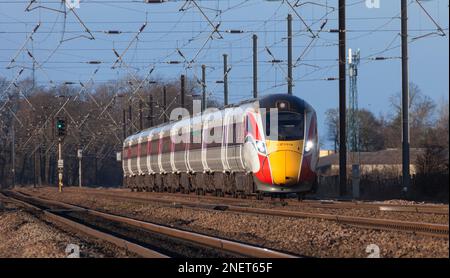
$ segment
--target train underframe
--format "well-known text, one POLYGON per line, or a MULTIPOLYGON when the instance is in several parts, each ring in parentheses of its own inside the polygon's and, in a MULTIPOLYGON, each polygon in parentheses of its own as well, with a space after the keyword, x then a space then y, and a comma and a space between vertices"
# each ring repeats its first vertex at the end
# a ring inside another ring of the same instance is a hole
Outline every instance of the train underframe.
POLYGON ((130 177, 124 177, 124 186, 134 191, 140 192, 144 191, 151 192, 170 192, 172 193, 179 192, 187 194, 191 193, 195 193, 199 195, 212 194, 218 196, 230 195, 234 197, 244 197, 255 195, 257 199, 262 199, 264 195, 272 195, 283 196, 290 193, 296 193, 299 199, 303 198, 305 194, 316 191, 317 185, 317 180, 310 182, 305 182, 301 184, 292 186, 278 186, 262 184, 255 179, 252 174, 242 173, 244 172, 229 173, 216 172, 212 173, 173 173, 161 174, 157 173, 148 175, 138 175, 130 177))

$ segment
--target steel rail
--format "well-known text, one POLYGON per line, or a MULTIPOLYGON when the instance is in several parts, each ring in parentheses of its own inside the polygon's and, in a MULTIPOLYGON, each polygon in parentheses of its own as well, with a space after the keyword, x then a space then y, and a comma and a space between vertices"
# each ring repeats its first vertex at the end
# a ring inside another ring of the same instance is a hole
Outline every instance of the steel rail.
POLYGON ((379 211, 402 212, 416 213, 439 214, 449 214, 449 207, 436 205, 437 206, 421 205, 412 205, 390 204, 381 204, 371 203, 351 202, 348 203, 344 202, 326 202, 320 201, 314 202, 310 201, 303 204, 313 207, 321 208, 352 209, 378 209, 379 211))
POLYGON ((56 214, 48 210, 42 209, 32 204, 16 198, 10 196, 6 196, 2 193, 0 193, 0 196, 4 197, 29 208, 41 212, 49 219, 53 221, 67 226, 71 228, 94 238, 108 242, 126 250, 134 253, 142 257, 147 258, 169 258, 167 256, 155 251, 112 235, 95 229, 79 223, 62 216, 56 214))
MULTIPOLYGON (((344 202, 312 200, 304 200, 301 202, 294 202, 287 200, 287 203, 296 206, 305 206, 317 208, 344 209, 376 209, 381 211, 398 212, 418 213, 437 214, 449 215, 449 209, 448 205, 432 205, 408 204, 404 205, 400 204, 364 203, 360 201, 344 202)), ((246 200, 214 196, 200 196, 194 195, 199 199, 206 199, 237 203, 241 203, 246 200)), ((98 190, 82 188, 83 191, 96 194, 110 194, 110 192, 97 192, 98 190)), ((179 194, 170 194, 174 197, 184 198, 185 197, 192 197, 191 195, 179 194)), ((167 196, 167 194, 158 192, 151 192, 150 194, 167 196)), ((111 194, 120 194, 120 191, 116 191, 111 194)), ((65 189, 71 191, 70 187, 65 189)))
POLYGON ((32 200, 38 202, 50 204, 74 210, 81 210, 95 216, 114 221, 127 224, 136 227, 152 232, 164 235, 170 237, 188 241, 195 244, 212 248, 244 256, 262 258, 296 258, 296 256, 277 251, 272 250, 243 243, 214 237, 192 232, 182 230, 157 224, 117 215, 111 214, 58 201, 40 198, 34 196, 26 195, 15 191, 11 194, 18 194, 23 198, 32 200))
POLYGON ((192 207, 237 212, 275 216, 302 218, 311 218, 335 221, 339 223, 373 229, 413 232, 425 235, 447 238, 449 237, 449 225, 421 222, 403 221, 399 220, 372 218, 339 215, 319 213, 302 212, 289 210, 270 209, 218 204, 208 204, 184 200, 174 200, 151 197, 123 196, 99 192, 92 192, 93 194, 98 195, 109 196, 114 198, 118 198, 132 200, 157 202, 171 204, 177 204, 192 207))

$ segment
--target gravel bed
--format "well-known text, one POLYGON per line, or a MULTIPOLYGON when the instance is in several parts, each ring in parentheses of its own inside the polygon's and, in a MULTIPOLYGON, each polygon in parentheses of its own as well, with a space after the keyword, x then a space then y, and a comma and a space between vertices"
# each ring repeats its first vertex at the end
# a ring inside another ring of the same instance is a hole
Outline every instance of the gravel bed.
MULTIPOLYGON (((314 207, 308 204, 295 204, 295 202, 268 202, 248 199, 238 200, 234 199, 226 200, 215 198, 191 195, 167 194, 140 192, 130 192, 129 190, 117 189, 89 189, 67 188, 67 191, 85 193, 89 192, 96 193, 116 194, 120 196, 141 197, 148 197, 175 200, 199 201, 204 204, 225 204, 236 205, 260 208, 265 208, 281 210, 289 210, 313 213, 320 213, 342 215, 348 216, 365 217, 400 220, 405 221, 445 224, 449 224, 449 214, 437 214, 423 213, 407 212, 381 211, 376 208, 362 208, 358 209, 352 208, 344 208, 338 209, 332 208, 314 207)), ((43 190, 54 191, 50 187, 43 190)))
POLYGON ((55 223, 51 223, 46 220, 41 218, 37 212, 24 208, 19 205, 0 198, 0 258, 66 258, 71 252, 66 253, 66 249, 70 243, 78 246, 80 251, 79 255, 81 258, 92 257, 98 258, 107 257, 136 257, 136 255, 128 252, 106 242, 102 242, 98 240, 89 238, 83 235, 76 234, 68 230, 68 228, 55 223))
POLYGON ((303 219, 258 215, 230 212, 215 211, 166 205, 160 203, 136 201, 101 197, 81 191, 73 190, 67 190, 60 195, 54 188, 42 188, 38 190, 24 190, 24 192, 37 194, 41 196, 84 206, 103 211, 177 227, 193 231, 251 243, 266 247, 312 257, 365 257, 369 255, 366 251, 369 245, 376 244, 379 248, 381 257, 449 257, 449 240, 407 233, 388 231, 378 231, 353 227, 330 221, 315 219, 303 219))
POLYGON ((69 212, 64 214, 70 218, 89 226, 117 235, 130 241, 174 258, 189 258, 194 257, 198 258, 203 257, 207 258, 212 257, 226 258, 237 257, 236 255, 232 255, 224 252, 219 252, 211 248, 199 246, 181 240, 175 239, 143 229, 113 221, 105 221, 104 218, 80 212, 69 212))

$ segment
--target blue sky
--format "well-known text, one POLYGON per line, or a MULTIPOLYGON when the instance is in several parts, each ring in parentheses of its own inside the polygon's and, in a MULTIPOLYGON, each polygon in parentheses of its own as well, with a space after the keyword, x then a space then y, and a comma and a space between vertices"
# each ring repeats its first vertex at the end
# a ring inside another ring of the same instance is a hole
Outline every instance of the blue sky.
MULTIPOLYGON (((76 36, 89 36, 72 12, 68 13, 65 21, 63 14, 40 7, 26 13, 27 0, 0 0, 0 75, 12 79, 21 66, 30 67, 32 62, 26 51, 21 51, 11 69, 6 68, 38 21, 42 24, 31 40, 26 43, 26 47, 43 67, 36 69, 36 78, 39 85, 48 85, 50 80, 55 82, 74 81, 87 81, 95 69, 100 68, 93 81, 97 84, 132 73, 145 76, 151 67, 155 67, 152 77, 178 79, 181 73, 194 78, 201 76, 201 64, 207 65, 207 89, 213 98, 221 99, 223 91, 222 84, 217 84, 216 80, 222 80, 222 54, 228 54, 231 68, 229 75, 230 102, 236 102, 252 96, 252 34, 257 34, 259 38, 259 90, 261 94, 287 92, 285 76, 286 63, 273 64, 269 62, 273 59, 264 48, 268 47, 276 59, 286 60, 286 18, 288 13, 293 13, 294 47, 294 60, 298 58, 304 50, 308 50, 294 69, 294 94, 310 102, 317 110, 319 121, 319 131, 327 147, 332 145, 324 140, 325 128, 325 110, 338 106, 338 81, 327 81, 323 79, 338 76, 337 55, 337 33, 328 33, 328 29, 337 29, 337 1, 313 1, 321 5, 306 4, 295 9, 303 19, 315 32, 326 19, 326 24, 318 39, 313 41, 312 47, 305 48, 312 41, 302 22, 286 2, 278 1, 211 0, 197 1, 203 12, 215 25, 221 22, 219 30, 223 39, 219 39, 217 34, 202 47, 212 30, 206 19, 192 3, 183 11, 179 11, 185 1, 172 1, 161 4, 145 4, 130 0, 103 0, 81 1, 80 8, 74 10, 94 36, 95 41, 76 36), (126 66, 111 68, 116 58, 112 49, 122 53, 147 19, 147 26, 123 56, 126 66), (177 51, 177 47, 188 61, 196 57, 190 69, 183 64, 170 65, 168 61, 184 61, 177 51), (115 35, 106 34, 109 29, 123 32, 115 35), (243 30, 238 34, 229 34, 226 30, 243 30), (87 61, 101 61, 101 64, 91 65, 87 61), (62 37, 68 41, 60 43, 62 37)), ((378 114, 389 115, 389 97, 401 90, 400 35, 400 1, 380 0, 380 8, 367 8, 364 0, 347 1, 347 46, 354 49, 359 48, 363 57, 359 70, 359 105, 378 114), (376 56, 391 57, 387 60, 375 61, 367 58, 376 56)), ((444 30, 447 36, 430 35, 420 39, 413 39, 436 31, 435 25, 415 1, 409 1, 410 57, 410 81, 417 83, 425 94, 438 102, 448 98, 449 87, 448 0, 421 1, 425 9, 444 30)), ((31 7, 42 6, 55 9, 63 9, 57 0, 40 0, 31 7)), ((31 77, 31 71, 27 68, 21 77, 31 77)))

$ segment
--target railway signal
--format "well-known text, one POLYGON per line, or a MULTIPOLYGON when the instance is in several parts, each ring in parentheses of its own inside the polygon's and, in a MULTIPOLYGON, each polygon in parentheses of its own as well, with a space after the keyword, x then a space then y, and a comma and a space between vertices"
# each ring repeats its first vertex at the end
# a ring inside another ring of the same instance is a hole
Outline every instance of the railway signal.
POLYGON ((63 119, 58 119, 56 124, 57 132, 58 137, 64 137, 66 134, 66 127, 65 120, 63 119))
POLYGON ((64 162, 62 158, 62 143, 63 139, 66 134, 66 124, 65 119, 61 118, 58 118, 56 123, 56 127, 58 138, 58 159, 57 163, 58 175, 58 191, 62 193, 63 181, 63 174, 64 162))

